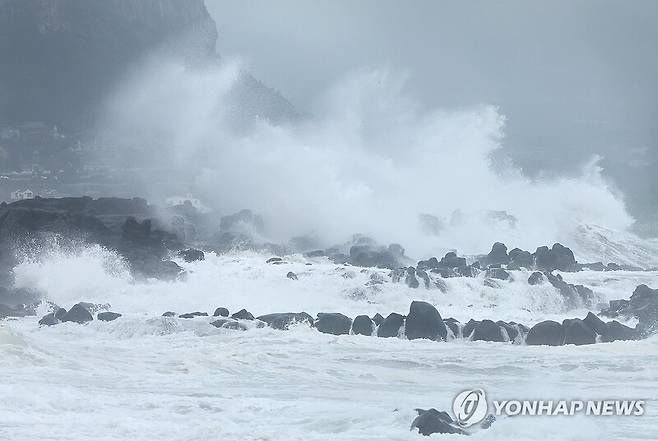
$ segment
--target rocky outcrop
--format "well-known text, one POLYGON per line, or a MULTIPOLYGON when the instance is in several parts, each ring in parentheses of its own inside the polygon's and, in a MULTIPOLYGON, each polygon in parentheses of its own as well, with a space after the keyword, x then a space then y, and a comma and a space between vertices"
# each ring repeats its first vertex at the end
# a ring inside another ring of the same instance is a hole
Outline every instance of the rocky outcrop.
POLYGON ((438 340, 439 339, 446 340, 447 334, 446 327, 438 310, 432 305, 426 302, 418 301, 413 301, 410 306, 409 312, 406 318, 405 327, 405 334, 409 340, 420 339, 438 340))

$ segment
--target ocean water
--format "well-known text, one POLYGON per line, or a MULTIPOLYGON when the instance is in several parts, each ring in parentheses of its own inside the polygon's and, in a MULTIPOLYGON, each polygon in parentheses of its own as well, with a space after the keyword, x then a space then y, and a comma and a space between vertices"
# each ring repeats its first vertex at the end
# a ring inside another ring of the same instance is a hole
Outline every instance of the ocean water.
MULTIPOLYGON (((287 332, 255 327, 244 332, 213 328, 206 316, 189 320, 161 317, 162 311, 212 311, 220 305, 235 311, 243 307, 256 314, 287 311, 342 312, 348 315, 397 312, 405 313, 412 299, 431 301, 445 317, 516 320, 530 325, 543 319, 584 316, 585 310, 567 310, 556 291, 548 286, 528 287, 526 272, 513 272, 514 280, 500 289, 485 287, 483 278, 447 280, 448 292, 411 288, 390 282, 386 271, 339 266, 325 260, 288 256, 284 265, 266 265, 267 255, 249 252, 207 257, 207 261, 183 264, 189 273, 185 281, 134 283, 119 258, 102 248, 91 246, 72 254, 54 253, 36 262, 23 264, 15 269, 17 285, 39 288, 47 299, 68 308, 78 301, 107 303, 124 317, 109 323, 95 321, 84 326, 68 323, 48 328, 37 326, 38 317, 0 321, 0 438, 14 440, 145 440, 162 439, 185 440, 241 439, 252 440, 400 440, 423 439, 409 428, 417 408, 450 409, 455 395, 465 389, 483 387, 491 399, 646 399, 646 415, 637 417, 502 417, 488 430, 475 433, 474 439, 519 440, 545 440, 658 439, 658 338, 587 346, 537 347, 456 340, 444 343, 358 336, 329 336, 301 325, 287 332), (383 285, 365 286, 375 273, 384 278, 383 285), (297 273, 299 280, 286 279, 288 270, 297 273)), ((627 298, 638 283, 658 286, 657 272, 565 273, 568 282, 589 285, 602 303, 612 298, 627 298)), ((459 435, 432 435, 451 439, 459 435)))

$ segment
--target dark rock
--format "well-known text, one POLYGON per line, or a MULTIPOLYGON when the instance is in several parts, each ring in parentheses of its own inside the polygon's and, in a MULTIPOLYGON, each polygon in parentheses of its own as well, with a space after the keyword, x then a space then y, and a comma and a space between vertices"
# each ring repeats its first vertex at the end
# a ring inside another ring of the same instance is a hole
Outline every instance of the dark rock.
POLYGON ((436 257, 433 257, 425 261, 419 261, 417 265, 417 269, 422 270, 429 270, 433 269, 438 268, 440 267, 439 262, 436 257))
POLYGON ((495 323, 499 326, 504 329, 508 336, 510 341, 514 341, 519 335, 519 330, 517 326, 515 324, 509 323, 502 321, 498 321, 495 323))
POLYGON ((395 248, 394 249, 379 247, 369 243, 353 245, 349 251, 349 262, 353 265, 363 267, 374 267, 392 269, 400 267, 401 265, 399 250, 395 248))
POLYGON ((416 272, 414 268, 413 267, 409 267, 406 271, 405 282, 410 288, 418 288, 420 284, 419 283, 418 279, 416 277, 416 272))
POLYGON ((184 260, 186 262, 202 261, 205 260, 205 255, 203 251, 195 249, 190 248, 190 249, 180 251, 179 254, 184 260))
POLYGON ((315 325, 319 332, 336 335, 342 335, 349 334, 352 324, 352 320, 348 317, 340 313, 318 313, 315 325))
POLYGON ((466 267, 466 259, 458 257, 455 252, 448 252, 441 260, 439 263, 439 267, 447 268, 451 268, 466 267))
POLYGON ((440 412, 433 408, 428 410, 416 409, 418 415, 411 424, 411 430, 418 429, 418 431, 421 435, 428 436, 436 433, 443 434, 466 434, 453 420, 447 412, 440 412))
POLYGON ((122 314, 113 312, 102 312, 97 314, 97 319, 100 321, 112 321, 122 316, 122 314))
POLYGON ((62 318, 62 322, 73 322, 81 324, 88 322, 93 320, 93 317, 89 311, 78 303, 71 308, 62 318))
POLYGON ((619 265, 615 263, 609 263, 606 267, 605 271, 621 271, 622 269, 623 268, 619 265))
POLYGON ((480 323, 479 322, 473 319, 470 320, 465 324, 462 330, 462 334, 464 338, 469 338, 474 331, 476 326, 480 323))
POLYGON ((601 262, 593 262, 595 263, 591 263, 583 264, 583 267, 588 269, 592 271, 602 272, 606 270, 606 266, 601 262))
POLYGON ((500 326, 494 322, 490 320, 482 320, 474 327, 474 331, 471 340, 474 341, 505 342, 505 339, 500 326))
POLYGON ((266 263, 271 264, 275 264, 282 263, 283 261, 283 259, 279 257, 272 257, 268 259, 267 258, 266 263))
POLYGON ((538 285, 543 283, 545 279, 543 274, 540 272, 536 271, 531 274, 528 279, 528 284, 533 286, 538 285))
POLYGON ((596 333, 602 335, 606 333, 607 329, 607 324, 597 316, 591 312, 588 312, 587 316, 583 320, 584 324, 586 325, 596 333))
POLYGON ((286 277, 292 280, 298 280, 298 276, 293 272, 291 271, 287 273, 286 277))
POLYGON ((404 324, 404 316, 396 313, 390 313, 378 328, 377 331, 377 336, 386 338, 395 337, 399 336, 400 329, 404 324))
POLYGON ((522 250, 518 248, 515 248, 509 252, 509 260, 508 269, 511 269, 509 265, 514 265, 517 267, 532 268, 534 262, 534 258, 532 254, 528 251, 522 250))
POLYGON ((184 313, 184 314, 179 315, 179 318, 185 319, 189 319, 197 317, 205 316, 209 316, 207 312, 201 312, 197 311, 197 312, 184 313))
POLYGON ((416 273, 417 279, 423 280, 422 281, 423 285, 425 289, 429 289, 431 285, 431 281, 428 274, 423 270, 420 270, 416 269, 416 273))
POLYGON ((500 280, 509 280, 511 277, 509 273, 503 269, 501 268, 491 268, 493 269, 488 269, 486 272, 486 277, 489 278, 500 280))
POLYGON ((487 256, 487 261, 489 265, 504 264, 509 264, 509 256, 507 252, 507 247, 503 243, 497 242, 493 244, 492 249, 487 256))
POLYGON ((629 327, 622 324, 617 321, 613 320, 612 322, 607 323, 606 332, 602 336, 601 340, 604 342, 622 341, 631 340, 636 340, 640 338, 640 334, 634 329, 629 327))
POLYGON ((371 319, 366 315, 358 315, 354 320, 352 324, 352 333, 356 335, 363 335, 370 336, 374 333, 375 325, 371 319))
POLYGON ((219 307, 214 311, 213 316, 216 317, 220 317, 218 316, 224 317, 228 317, 229 315, 229 311, 227 308, 223 307, 219 307))
POLYGON ((535 265, 537 269, 550 272, 555 270, 566 271, 575 271, 579 269, 572 251, 568 248, 556 242, 551 249, 545 246, 538 248, 534 254, 535 260, 535 265))
POLYGON ((488 278, 486 278, 483 283, 485 286, 496 289, 500 289, 501 287, 500 283, 492 279, 488 278))
POLYGON ((47 314, 39 320, 38 324, 44 326, 52 326, 57 324, 61 321, 57 318, 56 318, 54 313, 50 313, 48 314, 47 314))
POLYGON ((67 312, 66 309, 62 308, 59 308, 55 311, 54 316, 55 318, 59 320, 62 320, 64 316, 65 316, 67 312))
POLYGON ((269 326, 275 329, 286 330, 292 325, 298 323, 305 323, 312 327, 314 321, 312 316, 304 312, 299 313, 276 313, 259 316, 258 319, 264 322, 269 326))
POLYGON ((234 319, 249 320, 254 320, 254 316, 251 313, 245 309, 242 309, 230 316, 234 319))
POLYGON ((596 332, 587 325, 583 320, 577 319, 567 319, 563 321, 562 325, 564 329, 564 336, 565 334, 564 344, 584 345, 596 343, 596 332))
POLYGON ((378 326, 382 324, 385 319, 384 318, 380 313, 376 313, 372 318, 372 321, 378 326))
POLYGON ((564 344, 565 335, 563 326, 555 321, 547 320, 534 325, 529 331, 526 337, 526 344, 531 345, 538 345, 559 346, 564 344))
POLYGON ((220 319, 213 321, 209 324, 217 328, 222 328, 224 325, 228 323, 232 323, 236 322, 236 320, 228 318, 220 318, 220 319))
POLYGON ((457 320, 453 318, 449 318, 443 320, 446 327, 451 330, 454 337, 456 338, 460 336, 460 322, 457 320))
POLYGON ((406 318, 405 333, 409 340, 420 339, 418 338, 433 340, 441 339, 446 340, 447 334, 446 327, 438 310, 432 305, 426 302, 418 301, 412 301, 409 312, 406 318))
POLYGON ((172 311, 168 311, 164 313, 163 312, 162 317, 174 317, 178 314, 172 311))

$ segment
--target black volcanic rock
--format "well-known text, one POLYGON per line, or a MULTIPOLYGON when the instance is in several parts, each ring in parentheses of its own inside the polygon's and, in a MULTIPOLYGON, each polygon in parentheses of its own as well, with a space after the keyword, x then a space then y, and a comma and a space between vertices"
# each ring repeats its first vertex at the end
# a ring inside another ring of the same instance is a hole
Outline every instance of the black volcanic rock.
POLYGON ((259 316, 258 319, 266 323, 272 328, 282 330, 287 330, 292 324, 299 323, 305 323, 312 326, 314 321, 312 316, 304 312, 299 313, 275 313, 259 316))
POLYGON ((567 319, 563 321, 562 325, 564 329, 565 338, 564 343, 565 345, 569 344, 580 345, 592 344, 596 343, 596 332, 591 328, 583 320, 577 319, 567 319))
POLYGON ((231 315, 231 318, 235 319, 248 320, 254 320, 254 317, 250 312, 245 309, 241 309, 241 310, 231 315))
POLYGON ((426 302, 418 301, 412 301, 409 312, 406 318, 405 333, 409 340, 418 339, 424 339, 435 340, 439 339, 446 340, 447 334, 446 327, 438 310, 432 305, 426 302))
POLYGON ((385 338, 397 337, 399 335, 400 329, 404 324, 404 316, 397 313, 390 313, 378 328, 377 331, 377 336, 385 338))
POLYGON ((491 320, 481 320, 474 328, 474 330, 471 341, 473 341, 505 342, 505 339, 501 331, 501 327, 496 323, 491 320))
POLYGON ((348 317, 340 313, 318 313, 315 323, 316 329, 321 332, 336 335, 342 335, 349 334, 352 324, 352 320, 348 317))
POLYGON ((447 412, 441 411, 432 408, 428 410, 420 409, 416 409, 418 415, 411 424, 411 430, 417 429, 419 434, 426 436, 429 436, 436 433, 443 434, 466 434, 466 432, 457 425, 447 412))
POLYGON ((540 272, 536 271, 531 274, 528 279, 528 284, 532 286, 541 284, 544 280, 544 275, 540 272))
POLYGON ((63 322, 74 322, 80 324, 92 321, 93 317, 89 311, 79 303, 72 307, 66 314, 64 314, 61 320, 63 322))
POLYGON ((564 344, 565 335, 564 328, 561 324, 554 321, 547 320, 534 325, 529 331, 526 337, 526 345, 540 345, 559 346, 564 344))
POLYGON ((487 256, 486 260, 489 265, 493 265, 508 264, 510 260, 507 251, 507 247, 503 243, 497 242, 493 244, 492 249, 487 256))
POLYGON ((360 315, 354 318, 352 325, 352 333, 356 335, 361 335, 370 336, 374 333, 375 326, 374 322, 366 315, 360 315))
POLYGON ((217 307, 213 314, 214 317, 228 317, 229 315, 229 311, 227 308, 223 307, 217 307))
POLYGON ((97 314, 97 319, 100 321, 113 321, 121 317, 122 315, 123 314, 112 312, 102 312, 97 314))

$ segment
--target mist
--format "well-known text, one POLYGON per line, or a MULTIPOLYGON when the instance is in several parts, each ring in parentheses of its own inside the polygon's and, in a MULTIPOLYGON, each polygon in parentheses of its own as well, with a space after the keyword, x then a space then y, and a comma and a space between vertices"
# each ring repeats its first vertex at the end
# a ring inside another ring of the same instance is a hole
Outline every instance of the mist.
POLYGON ((152 200, 160 201, 173 194, 189 192, 211 208, 225 215, 247 207, 265 216, 268 239, 283 242, 294 236, 305 235, 315 238, 322 247, 343 242, 356 232, 370 235, 383 243, 400 242, 412 256, 428 256, 453 247, 464 253, 484 252, 496 239, 529 249, 556 240, 567 240, 579 225, 594 224, 623 231, 633 223, 620 197, 602 176, 598 158, 593 155, 577 176, 529 180, 510 162, 494 160, 505 141, 505 115, 495 106, 479 105, 458 109, 425 107, 408 89, 409 76, 391 69, 358 69, 339 79, 309 105, 312 116, 277 126, 264 118, 236 125, 229 98, 244 67, 237 59, 201 69, 189 68, 176 62, 151 59, 126 80, 110 99, 100 127, 119 138, 134 140, 116 151, 116 158, 137 167, 148 163, 142 191, 152 200), (149 143, 155 133, 161 142, 149 143))
MULTIPOLYGON (((642 223, 655 224, 658 214, 658 180, 654 171, 658 161, 658 57, 654 48, 658 37, 658 3, 650 1, 591 0, 542 2, 521 0, 452 2, 419 0, 409 4, 388 0, 350 2, 286 0, 282 2, 209 0, 207 4, 219 28, 218 52, 242 57, 250 71, 276 88, 303 110, 309 109, 318 96, 341 77, 355 69, 385 66, 409 75, 405 86, 423 108, 460 108, 483 104, 497 106, 506 117, 505 141, 496 154, 512 161, 527 176, 577 176, 594 155, 599 155, 602 173, 624 192, 629 209, 642 223)), ((646 231, 658 235, 658 226, 646 231)))

